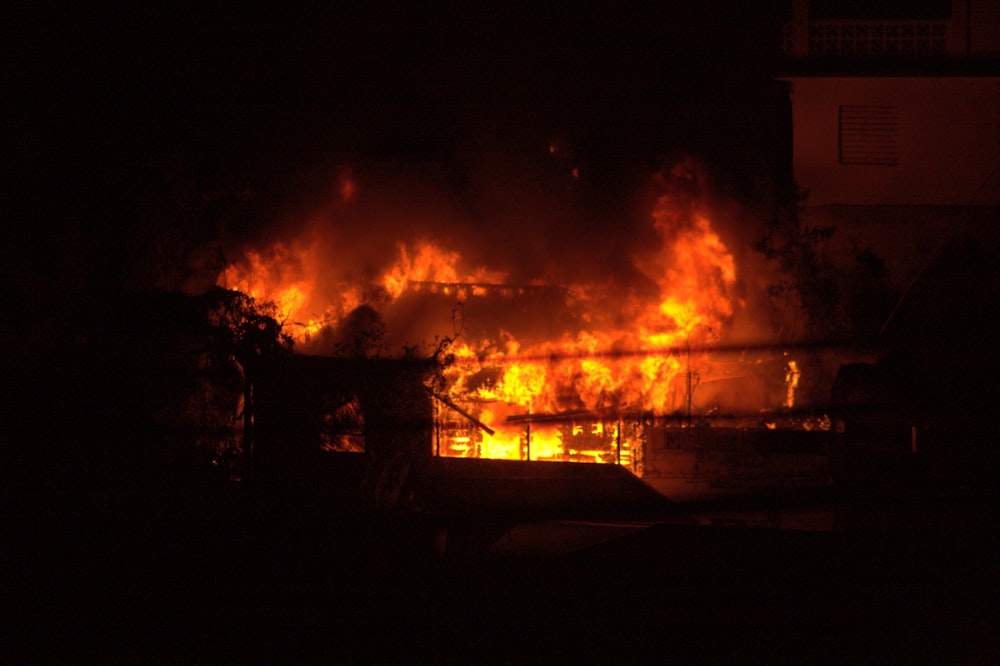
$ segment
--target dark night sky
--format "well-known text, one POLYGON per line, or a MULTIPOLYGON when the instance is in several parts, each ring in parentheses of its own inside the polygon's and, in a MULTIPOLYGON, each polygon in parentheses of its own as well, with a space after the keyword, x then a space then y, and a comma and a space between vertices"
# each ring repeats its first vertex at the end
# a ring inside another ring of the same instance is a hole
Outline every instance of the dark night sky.
POLYGON ((773 153, 773 131, 760 129, 775 112, 771 81, 777 37, 776 3, 709 2, 609 3, 583 9, 497 3, 370 4, 291 10, 148 9, 140 6, 95 10, 72 4, 7 4, 2 25, 4 152, 3 196, 14 242, 5 244, 8 269, 36 274, 45 262, 87 263, 87 278, 130 272, 117 261, 145 234, 152 211, 212 200, 223 210, 232 199, 251 212, 200 210, 185 241, 192 244, 218 234, 218 218, 229 216, 226 234, 252 234, 323 188, 338 165, 435 165, 459 191, 479 156, 503 155, 512 170, 542 157, 550 140, 557 139, 588 179, 581 186, 587 206, 597 210, 611 208, 664 158, 690 151, 709 161, 744 194, 753 188, 761 154, 773 153), (250 191, 250 201, 232 194, 250 191))

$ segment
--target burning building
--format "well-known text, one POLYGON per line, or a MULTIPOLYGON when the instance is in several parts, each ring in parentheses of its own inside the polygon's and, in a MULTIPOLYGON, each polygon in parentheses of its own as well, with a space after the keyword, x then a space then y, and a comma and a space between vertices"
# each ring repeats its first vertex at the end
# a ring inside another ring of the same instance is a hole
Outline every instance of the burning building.
MULTIPOLYGON (((400 235, 388 255, 344 254, 356 239, 342 239, 337 220, 312 223, 303 233, 244 250, 220 275, 217 283, 275 304, 286 331, 295 337, 297 350, 316 357, 332 357, 328 365, 370 363, 372 368, 384 366, 394 358, 433 358, 439 365, 424 375, 424 397, 434 417, 422 422, 420 456, 619 464, 642 476, 646 462, 649 433, 672 433, 724 419, 731 428, 761 427, 770 414, 793 407, 799 372, 795 362, 779 351, 739 343, 734 323, 746 318, 746 291, 738 282, 736 259, 714 223, 701 191, 696 166, 684 163, 655 179, 657 190, 643 226, 621 250, 616 264, 580 267, 571 259, 536 267, 532 277, 516 261, 505 267, 500 251, 490 264, 477 266, 443 240, 409 232, 400 235)), ((346 389, 329 409, 315 405, 316 431, 326 428, 324 446, 333 450, 369 450, 374 444, 360 416, 342 417, 366 410, 365 401, 346 389), (331 424, 347 424, 340 433, 331 424)), ((352 185, 333 218, 346 215, 361 186, 352 185)), ((377 231, 372 246, 391 247, 377 231)), ((399 396, 422 393, 411 386, 399 396)))

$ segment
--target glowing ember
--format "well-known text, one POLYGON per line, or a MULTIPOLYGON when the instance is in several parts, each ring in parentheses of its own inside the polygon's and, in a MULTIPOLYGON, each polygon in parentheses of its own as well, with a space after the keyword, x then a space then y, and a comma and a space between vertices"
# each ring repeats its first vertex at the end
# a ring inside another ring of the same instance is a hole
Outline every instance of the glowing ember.
POLYGON ((800 372, 796 361, 790 359, 787 363, 785 380, 786 384, 786 396, 784 404, 785 408, 790 408, 794 407, 794 403, 795 391, 798 386, 800 376, 800 372))

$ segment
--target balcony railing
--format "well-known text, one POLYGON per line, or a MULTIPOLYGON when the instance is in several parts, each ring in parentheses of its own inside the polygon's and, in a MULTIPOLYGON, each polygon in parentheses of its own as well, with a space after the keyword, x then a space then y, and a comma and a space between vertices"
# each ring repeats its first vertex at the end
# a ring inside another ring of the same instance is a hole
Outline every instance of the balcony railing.
MULTIPOLYGON (((948 22, 940 20, 809 20, 807 29, 808 58, 917 58, 946 56, 948 52, 948 22)), ((787 55, 803 56, 801 45, 796 43, 797 38, 802 39, 795 32, 792 22, 784 22, 782 34, 782 50, 787 55)))

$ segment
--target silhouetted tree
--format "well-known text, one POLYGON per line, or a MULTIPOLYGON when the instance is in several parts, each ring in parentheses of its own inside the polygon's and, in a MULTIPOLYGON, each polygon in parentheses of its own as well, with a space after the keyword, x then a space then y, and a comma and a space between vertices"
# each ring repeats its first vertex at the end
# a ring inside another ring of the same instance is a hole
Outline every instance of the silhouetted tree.
POLYGON ((293 339, 284 332, 276 317, 276 307, 271 303, 260 303, 250 296, 239 291, 214 288, 205 293, 204 298, 208 307, 209 334, 209 351, 219 363, 233 363, 243 378, 243 438, 243 457, 245 462, 252 465, 253 459, 253 443, 254 386, 261 361, 292 353, 293 339))
POLYGON ((893 293, 888 282, 888 273, 884 260, 872 251, 867 249, 858 252, 855 258, 854 270, 847 276, 845 294, 845 309, 851 331, 855 334, 865 338, 877 334, 893 307, 893 293))
POLYGON ((991 410, 1000 384, 1000 355, 997 351, 997 340, 1000 334, 996 313, 1000 307, 1000 269, 996 250, 971 240, 948 244, 935 256, 900 303, 884 333, 892 347, 884 363, 902 396, 909 401, 933 407, 956 407, 985 413, 991 410))
POLYGON ((386 326, 379 312, 373 307, 366 304, 358 307, 351 311, 338 326, 334 334, 336 341, 334 345, 334 356, 341 356, 355 358, 367 358, 379 356, 383 349, 386 330, 386 326))
POLYGON ((768 288, 769 295, 779 308, 786 311, 791 309, 802 314, 802 331, 791 331, 793 336, 804 334, 809 337, 822 339, 842 333, 843 320, 838 307, 840 291, 834 268, 823 252, 825 243, 834 235, 835 227, 810 227, 802 224, 802 212, 805 193, 797 191, 780 204, 765 231, 754 243, 754 249, 776 264, 780 272, 780 278, 768 288))

